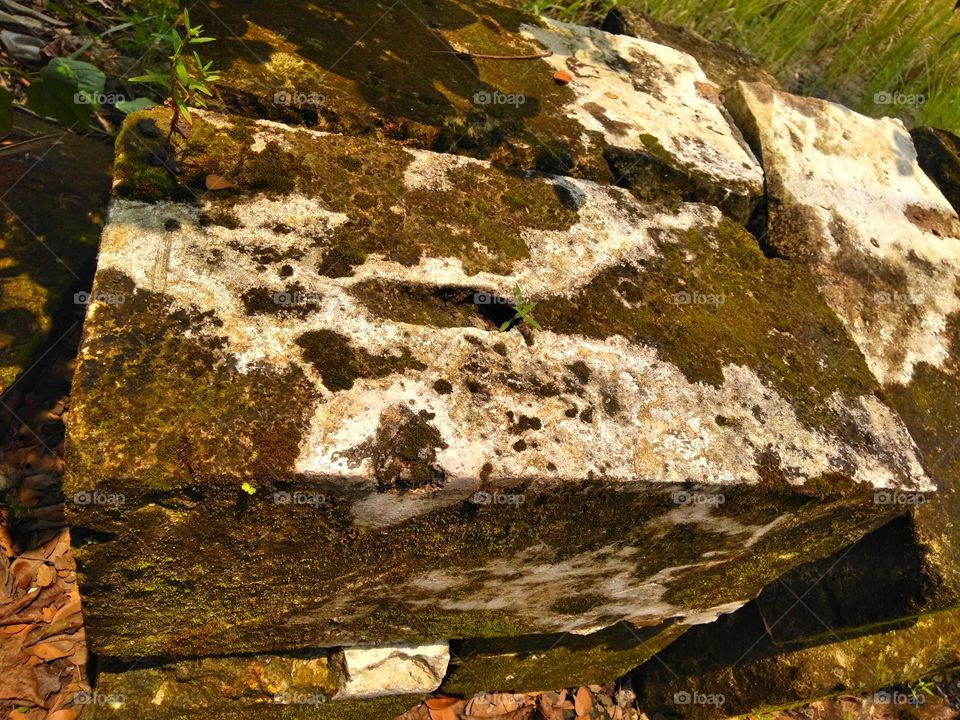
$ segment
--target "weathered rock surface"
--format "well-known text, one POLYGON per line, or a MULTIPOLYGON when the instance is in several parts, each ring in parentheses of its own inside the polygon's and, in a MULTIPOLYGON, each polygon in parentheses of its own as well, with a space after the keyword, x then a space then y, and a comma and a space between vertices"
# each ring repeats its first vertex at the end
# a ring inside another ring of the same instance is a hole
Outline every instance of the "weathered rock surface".
POLYGON ((447 643, 432 645, 299 651, 295 653, 204 658, 157 664, 137 662, 127 669, 121 662, 110 665, 98 673, 96 692, 89 697, 97 718, 161 718, 196 717, 198 713, 215 713, 225 707, 243 717, 259 710, 261 717, 282 718, 392 717, 437 688, 446 670, 449 656, 447 643), (381 702, 382 696, 394 696, 381 702))
POLYGON ((673 199, 714 203, 735 218, 745 222, 763 191, 760 167, 720 109, 717 91, 691 56, 660 44, 539 18, 485 2, 415 2, 401 5, 373 0, 360 2, 284 3, 283 7, 250 1, 224 4, 208 22, 228 30, 211 50, 224 72, 219 88, 230 111, 274 119, 302 121, 323 129, 351 134, 375 132, 416 147, 488 158, 498 163, 626 185, 644 199, 673 199), (574 80, 567 86, 553 81, 555 69, 570 73, 574 80), (530 59, 497 59, 481 55, 530 59))
POLYGON ((918 567, 918 555, 904 556, 910 524, 904 517, 832 557, 795 569, 764 590, 755 601, 710 625, 693 629, 630 675, 641 705, 648 712, 665 711, 684 718, 714 718, 758 714, 844 693, 869 692, 960 666, 960 609, 909 614, 909 608, 921 607, 929 587, 918 567), (892 608, 900 608, 899 622, 890 622, 889 614, 892 608))
POLYGON ((960 532, 960 455, 955 451, 960 421, 960 219, 943 195, 921 169, 911 139, 899 121, 886 118, 875 121, 828 102, 796 98, 756 84, 739 84, 739 94, 731 97, 731 108, 764 160, 769 192, 769 243, 773 250, 811 268, 825 296, 844 323, 920 447, 926 468, 940 488, 936 497, 884 496, 910 510, 914 539, 906 553, 919 553, 923 579, 932 586, 919 606, 927 610, 953 606, 960 600, 960 532))
POLYGON ((727 88, 739 81, 750 82, 762 82, 774 88, 780 88, 778 81, 747 53, 729 44, 710 41, 691 29, 665 23, 629 5, 612 8, 601 24, 601 29, 611 33, 628 35, 641 38, 679 50, 694 57, 703 70, 710 82, 722 90, 727 88))
POLYGON ((920 364, 942 371, 954 361, 951 348, 956 336, 954 325, 960 305, 956 279, 960 266, 960 220, 945 198, 920 168, 910 136, 898 119, 871 119, 836 104, 775 91, 762 84, 739 83, 728 104, 762 156, 767 179, 769 211, 768 241, 776 253, 811 266, 828 302, 844 322, 875 376, 885 385, 910 385, 920 364))
POLYGON ((495 688, 511 692, 527 692, 549 687, 554 688, 577 686, 584 682, 597 683, 613 682, 648 659, 686 631, 687 627, 681 623, 663 624, 644 627, 627 620, 605 629, 585 635, 569 633, 513 638, 478 638, 453 642, 451 650, 451 666, 442 684, 441 692, 466 697, 495 688))
POLYGON ((960 213, 960 137, 946 130, 933 128, 918 128, 911 131, 911 136, 917 152, 917 161, 926 174, 933 180, 956 211, 960 213))
POLYGON ((132 116, 118 142, 116 199, 102 246, 96 289, 79 362, 69 442, 68 510, 77 535, 87 623, 93 645, 102 655, 191 657, 331 646, 595 631, 623 619, 668 632, 731 612, 796 563, 827 555, 885 521, 897 508, 874 503, 875 491, 924 492, 933 489, 900 419, 876 396, 877 384, 805 271, 763 256, 754 239, 709 206, 642 204, 624 190, 571 178, 520 176, 468 158, 200 113, 180 159, 182 187, 147 162, 151 140, 133 135, 140 116, 132 116), (512 311, 500 301, 518 286, 535 301, 543 333, 520 325, 497 332, 512 311), (208 172, 228 178, 234 190, 201 194, 208 172))
POLYGON ((31 151, 8 153, 3 157, 0 175, 0 334, 0 393, 5 393, 30 363, 49 336, 62 306, 72 303, 71 295, 89 282, 103 220, 101 208, 105 208, 109 197, 111 151, 104 143, 70 134, 64 136, 57 126, 18 113, 12 140, 24 140, 32 136, 54 133, 48 140, 34 143, 31 151), (68 174, 76 180, 65 192, 60 179, 68 174), (53 189, 49 178, 54 178, 60 185, 53 189))

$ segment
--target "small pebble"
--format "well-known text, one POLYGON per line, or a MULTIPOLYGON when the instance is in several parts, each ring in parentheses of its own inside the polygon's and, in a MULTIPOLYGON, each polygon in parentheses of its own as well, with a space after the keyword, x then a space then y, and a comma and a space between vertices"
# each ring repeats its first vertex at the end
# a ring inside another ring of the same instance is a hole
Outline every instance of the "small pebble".
POLYGON ((561 70, 554 73, 553 78, 558 84, 565 85, 569 84, 573 79, 572 75, 566 71, 561 70))

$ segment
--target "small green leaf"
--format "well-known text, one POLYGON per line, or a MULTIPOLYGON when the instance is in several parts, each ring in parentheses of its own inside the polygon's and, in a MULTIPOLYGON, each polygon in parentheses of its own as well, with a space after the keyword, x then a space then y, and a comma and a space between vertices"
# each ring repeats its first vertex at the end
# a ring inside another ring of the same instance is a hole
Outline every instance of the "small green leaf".
POLYGON ((129 82, 142 83, 150 83, 160 85, 169 90, 169 76, 156 72, 151 71, 143 75, 137 76, 129 79, 129 82))
POLYGON ((512 319, 501 324, 499 328, 500 332, 505 332, 510 326, 513 321, 512 319))
POLYGON ((104 91, 106 79, 105 73, 90 63, 68 58, 54 58, 43 70, 50 69, 55 72, 62 73, 75 78, 78 88, 92 95, 100 94, 104 91))
POLYGON ((55 58, 41 70, 39 76, 27 89, 27 99, 29 107, 40 115, 52 118, 68 126, 79 125, 86 127, 89 123, 90 113, 94 106, 94 95, 102 92, 105 80, 103 73, 88 63, 60 58, 55 58))
POLYGON ((539 322, 532 316, 527 316, 525 319, 527 323, 531 325, 539 331, 542 331, 543 329, 539 322))
POLYGON ((257 492, 257 488, 253 485, 248 482, 243 482, 241 485, 241 489, 249 495, 253 495, 257 492))
POLYGON ((129 101, 122 101, 115 103, 116 109, 126 114, 127 114, 158 105, 155 102, 147 98, 137 98, 129 101))

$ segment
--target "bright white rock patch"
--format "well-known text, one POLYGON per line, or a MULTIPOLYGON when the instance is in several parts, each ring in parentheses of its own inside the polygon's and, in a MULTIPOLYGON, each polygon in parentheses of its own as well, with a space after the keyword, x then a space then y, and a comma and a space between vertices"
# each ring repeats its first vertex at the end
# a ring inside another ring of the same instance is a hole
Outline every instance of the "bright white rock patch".
POLYGON ((678 167, 692 169, 711 178, 721 186, 749 186, 757 196, 762 192, 762 170, 752 154, 711 96, 717 92, 693 57, 676 49, 641 39, 547 19, 545 27, 523 25, 520 32, 554 53, 546 60, 554 69, 572 73, 574 79, 570 86, 576 95, 576 100, 567 106, 567 113, 588 130, 600 133, 609 146, 641 151, 649 149, 643 136, 652 137, 671 156, 678 167))
POLYGON ((344 648, 342 655, 345 678, 335 699, 357 699, 404 694, 429 694, 438 688, 445 674, 450 657, 448 642, 426 645, 410 645, 344 648))
POLYGON ((771 223, 772 241, 794 256, 811 263, 828 302, 844 322, 875 376, 883 383, 908 384, 919 361, 942 368, 949 355, 948 317, 960 311, 960 222, 948 201, 918 166, 912 139, 900 120, 891 118, 870 119, 835 103, 793 96, 762 85, 741 83, 730 105, 743 127, 756 126, 772 200, 771 223))

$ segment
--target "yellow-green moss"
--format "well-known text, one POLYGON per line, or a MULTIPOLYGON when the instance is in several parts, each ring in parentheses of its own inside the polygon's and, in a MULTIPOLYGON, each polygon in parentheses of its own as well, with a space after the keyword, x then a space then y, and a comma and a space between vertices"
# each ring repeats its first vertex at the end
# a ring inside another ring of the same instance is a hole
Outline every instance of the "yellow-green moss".
POLYGON ((808 270, 764 257, 753 237, 726 219, 716 229, 691 230, 678 237, 664 236, 657 245, 657 253, 638 270, 629 266, 616 266, 602 272, 575 297, 542 297, 537 309, 538 320, 553 331, 604 337, 616 334, 656 347, 663 359, 678 366, 690 382, 722 383, 722 367, 733 364, 749 367, 793 404, 800 418, 813 428, 842 432, 826 403, 835 391, 848 400, 879 390, 862 357, 823 298, 808 270))
POLYGON ((458 257, 469 274, 484 271, 508 273, 515 262, 530 256, 521 231, 525 227, 562 231, 576 223, 577 213, 547 184, 477 164, 450 169, 447 186, 434 188, 406 188, 403 174, 414 157, 400 146, 365 138, 314 135, 296 130, 284 135, 282 144, 272 139, 256 152, 251 148, 258 126, 242 118, 223 118, 226 128, 196 116, 187 141, 176 141, 178 173, 163 172, 176 186, 140 183, 138 179, 155 174, 149 159, 163 141, 141 138, 136 124, 149 117, 161 124, 170 120, 165 110, 149 110, 129 116, 118 140, 117 193, 125 197, 149 201, 164 199, 191 199, 205 193, 205 178, 209 173, 227 178, 236 188, 205 197, 214 203, 207 217, 227 215, 237 199, 257 193, 284 194, 295 191, 317 198, 327 210, 348 214, 350 221, 336 228, 322 245, 329 246, 318 269, 326 275, 346 275, 371 252, 410 266, 424 257, 458 257), (451 234, 449 227, 471 228, 468 235, 451 234))

